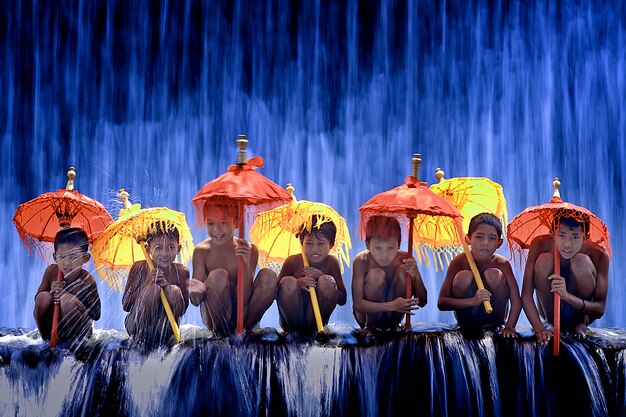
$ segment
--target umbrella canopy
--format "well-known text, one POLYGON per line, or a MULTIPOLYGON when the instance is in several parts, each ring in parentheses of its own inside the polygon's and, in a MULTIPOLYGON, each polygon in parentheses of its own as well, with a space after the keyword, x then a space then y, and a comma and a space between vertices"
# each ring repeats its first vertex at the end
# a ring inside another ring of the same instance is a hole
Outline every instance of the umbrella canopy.
POLYGON ((118 220, 108 226, 95 242, 91 250, 95 265, 101 278, 106 281, 109 286, 121 292, 124 290, 121 275, 116 271, 129 269, 135 262, 146 259, 142 246, 155 223, 160 222, 166 226, 161 229, 165 230, 176 227, 180 235, 181 250, 178 256, 178 262, 184 265, 188 265, 194 246, 191 231, 186 221, 185 214, 165 207, 142 208, 138 203, 121 210, 118 220))
MULTIPOLYGON (((337 230, 334 246, 330 249, 330 254, 335 256, 339 259, 342 274, 345 265, 349 267, 350 263, 349 252, 351 245, 351 238, 345 219, 341 216, 330 206, 322 203, 303 200, 296 201, 294 196, 291 204, 287 204, 259 214, 249 231, 251 241, 259 249, 259 266, 268 267, 278 272, 284 261, 291 255, 300 254, 302 250, 299 238, 295 236, 303 227, 310 232, 312 227, 318 227, 325 223, 333 222, 337 230), (313 216, 316 216, 316 223, 313 225, 313 216)), ((292 191, 293 187, 288 183, 286 190, 292 191)))
POLYGON ((48 247, 42 242, 53 242, 58 231, 63 227, 79 227, 85 231, 91 244, 101 234, 108 225, 112 223, 113 219, 104 206, 99 202, 80 193, 74 189, 74 180, 76 173, 74 168, 70 167, 68 174, 68 181, 66 189, 60 189, 54 192, 47 192, 18 206, 14 215, 13 221, 21 239, 29 249, 39 249, 42 254, 48 247))
POLYGON ((405 178, 405 184, 373 196, 360 207, 360 224, 361 238, 365 239, 365 226, 370 217, 380 215, 397 218, 402 227, 404 236, 411 235, 412 243, 416 248, 418 260, 429 263, 428 248, 435 254, 436 265, 444 267, 444 258, 448 263, 459 250, 460 239, 457 233, 462 217, 458 209, 449 201, 431 191, 424 182, 420 182, 418 178, 412 175, 405 178))
POLYGON ((516 216, 507 226, 507 240, 513 254, 519 254, 520 260, 524 250, 529 248, 533 239, 539 236, 551 234, 554 219, 561 217, 571 217, 580 222, 588 223, 589 227, 587 239, 605 249, 610 256, 611 252, 608 229, 604 222, 586 208, 562 201, 559 191, 560 181, 556 177, 554 181, 555 194, 548 204, 528 207, 516 216))
POLYGON ((438 167, 436 173, 437 183, 430 186, 430 190, 450 201, 454 206, 458 208, 463 218, 462 223, 462 230, 467 233, 470 221, 476 215, 485 212, 491 213, 502 220, 504 230, 508 222, 508 217, 506 205, 506 200, 504 196, 503 189, 501 185, 487 178, 481 177, 458 177, 447 179, 444 178, 445 172, 438 167))

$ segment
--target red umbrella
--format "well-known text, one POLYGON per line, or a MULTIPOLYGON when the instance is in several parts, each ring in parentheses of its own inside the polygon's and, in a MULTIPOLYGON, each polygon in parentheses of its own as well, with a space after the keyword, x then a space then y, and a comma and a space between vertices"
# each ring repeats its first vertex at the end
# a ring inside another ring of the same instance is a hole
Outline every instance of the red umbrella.
MULTIPOLYGON (((198 220, 203 219, 203 209, 206 203, 230 205, 236 208, 240 215, 240 221, 238 234, 240 238, 245 238, 245 225, 244 212, 251 216, 258 213, 290 202, 293 198, 287 191, 255 170, 264 166, 264 161, 262 157, 256 157, 246 160, 246 148, 248 142, 245 135, 239 135, 237 140, 238 152, 237 165, 229 166, 228 171, 217 178, 204 185, 197 193, 192 200, 196 210, 196 216, 198 220)), ((243 331, 244 266, 243 258, 238 258, 237 300, 237 320, 236 329, 238 333, 243 331)))
MULTIPOLYGON (((45 252, 50 249, 43 242, 53 242, 58 231, 65 227, 79 227, 85 231, 91 244, 108 225, 112 223, 113 219, 106 209, 101 203, 82 194, 74 189, 75 167, 70 167, 67 174, 68 178, 66 189, 60 189, 55 192, 47 192, 18 206, 13 221, 21 239, 30 250, 37 248, 43 258, 45 252)), ((56 344, 59 309, 59 305, 55 303, 50 344, 53 348, 56 344)), ((57 277, 58 282, 63 280, 63 276, 60 268, 57 277)))
MULTIPOLYGON (((559 190, 561 184, 559 179, 555 178, 553 182, 554 194, 549 203, 537 206, 528 207, 515 217, 507 227, 507 240, 512 254, 518 254, 520 262, 525 250, 529 248, 532 240, 539 236, 552 234, 554 220, 563 217, 571 217, 582 222, 589 223, 588 240, 604 248, 610 256, 611 251, 607 226, 596 216, 586 208, 562 201, 559 190)), ((560 297, 559 293, 554 293, 554 355, 559 355, 560 333, 560 297)), ((554 256, 554 273, 560 275, 560 261, 555 239, 554 256)))
MULTIPOLYGON (((412 256, 414 239, 419 247, 418 258, 427 257, 426 247, 436 251, 444 251, 448 248, 460 245, 460 238, 458 232, 460 230, 462 217, 458 209, 449 201, 431 191, 425 182, 419 182, 418 169, 421 164, 420 154, 415 154, 412 160, 413 168, 412 175, 405 178, 405 184, 375 195, 360 207, 360 222, 361 238, 365 239, 365 226, 371 216, 382 215, 398 219, 404 229, 408 231, 408 252, 412 256), (453 240, 441 241, 440 236, 456 236, 453 240)), ((406 298, 410 298, 412 291, 412 278, 407 275, 406 286, 406 298)), ((410 329, 410 315, 406 314, 405 329, 410 329)))

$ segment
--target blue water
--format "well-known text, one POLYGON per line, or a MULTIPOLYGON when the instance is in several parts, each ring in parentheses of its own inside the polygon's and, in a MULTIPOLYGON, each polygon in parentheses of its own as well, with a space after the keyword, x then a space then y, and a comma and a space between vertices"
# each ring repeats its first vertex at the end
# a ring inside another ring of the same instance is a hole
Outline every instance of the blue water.
MULTIPOLYGON (((433 184, 435 167, 442 167, 448 176, 485 176, 503 185, 510 219, 526 207, 543 203, 551 198, 551 180, 558 175, 564 200, 589 208, 608 224, 613 252, 606 312, 596 327, 625 327, 623 250, 626 142, 626 79, 624 26, 626 6, 621 2, 441 2, 313 1, 302 2, 180 1, 142 2, 87 1, 53 2, 4 2, 0 12, 0 149, 4 162, 0 167, 0 213, 0 268, 3 272, 0 300, 0 326, 33 328, 33 297, 47 263, 22 246, 11 220, 17 206, 41 193, 64 187, 67 167, 77 168, 76 189, 104 203, 115 218, 120 207, 115 194, 123 186, 144 206, 166 206, 184 212, 192 226, 194 217, 191 199, 197 190, 236 161, 236 136, 244 132, 250 141, 249 156, 262 155, 267 164, 260 172, 281 185, 293 182, 298 198, 328 203, 347 219, 353 240, 352 257, 365 247, 357 235, 358 207, 374 194, 403 183, 414 151, 422 154, 421 179, 433 184)), ((437 311, 436 300, 444 272, 421 265, 430 300, 413 321, 454 323, 452 314, 437 311)), ((121 296, 100 283, 103 316, 95 325, 100 329, 124 329, 121 296)), ((330 322, 354 325, 350 300, 334 312, 330 322)), ((262 326, 278 327, 277 312, 274 305, 263 319, 262 326)), ((191 306, 183 322, 201 326, 198 309, 191 306)), ((196 244, 206 237, 202 228, 193 230, 196 244)), ((349 289, 351 269, 344 272, 349 289)))

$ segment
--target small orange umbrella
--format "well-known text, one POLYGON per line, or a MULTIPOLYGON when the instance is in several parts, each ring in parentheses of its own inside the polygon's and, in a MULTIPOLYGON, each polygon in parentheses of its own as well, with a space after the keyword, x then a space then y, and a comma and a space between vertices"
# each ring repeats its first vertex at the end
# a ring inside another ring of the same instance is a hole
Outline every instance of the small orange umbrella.
MULTIPOLYGON (((427 248, 433 251, 445 251, 459 245, 459 237, 456 231, 460 229, 462 216, 457 208, 449 201, 431 191, 424 182, 419 182, 418 169, 421 164, 420 154, 414 154, 412 161, 413 167, 412 175, 405 178, 405 184, 375 195, 360 207, 360 222, 361 238, 365 239, 365 226, 371 216, 382 215, 398 219, 404 229, 408 231, 408 252, 412 256, 414 240, 417 244, 418 259, 428 259, 427 248), (445 235, 452 238, 445 241, 440 238, 445 235)), ((407 275, 406 298, 410 298, 412 291, 412 278, 407 275)), ((406 314, 405 329, 410 329, 410 315, 406 314)))
MULTIPOLYGON (((239 135, 237 140, 238 152, 237 165, 229 166, 228 171, 217 178, 205 184, 196 194, 192 200, 196 210, 196 218, 203 221, 203 209, 206 203, 217 204, 223 204, 235 207, 240 214, 238 237, 245 238, 245 224, 244 213, 252 216, 258 213, 289 202, 293 199, 287 191, 255 170, 264 166, 264 161, 262 157, 256 157, 246 160, 246 148, 248 142, 245 135, 239 135)), ((243 329, 244 268, 243 259, 239 257, 238 264, 237 297, 237 316, 236 331, 241 333, 243 329)))
MULTIPOLYGON (((22 241, 31 250, 36 248, 43 257, 46 252, 50 250, 50 245, 46 246, 44 242, 53 243, 58 231, 66 227, 79 227, 85 231, 91 244, 113 220, 111 216, 101 203, 82 194, 74 189, 75 167, 70 167, 67 174, 68 178, 66 188, 53 192, 47 192, 18 206, 13 221, 22 241)), ((50 346, 55 347, 57 340, 57 334, 59 310, 59 305, 55 303, 54 310, 50 346)), ((60 268, 57 277, 57 281, 62 281, 63 277, 60 268)))
MULTIPOLYGON (((553 182, 554 193, 549 203, 537 206, 528 207, 512 219, 507 228, 507 239, 512 255, 516 253, 522 258, 525 249, 529 249, 532 240, 539 236, 551 234, 555 218, 570 217, 582 222, 589 222, 588 240, 604 248, 610 256, 611 252, 608 228, 599 218, 586 208, 562 201, 559 190, 561 184, 559 179, 555 178, 553 182)), ((559 293, 554 293, 554 355, 559 356, 560 334, 560 297, 559 293)), ((557 249, 555 239, 554 256, 554 274, 560 275, 559 253, 557 249)))

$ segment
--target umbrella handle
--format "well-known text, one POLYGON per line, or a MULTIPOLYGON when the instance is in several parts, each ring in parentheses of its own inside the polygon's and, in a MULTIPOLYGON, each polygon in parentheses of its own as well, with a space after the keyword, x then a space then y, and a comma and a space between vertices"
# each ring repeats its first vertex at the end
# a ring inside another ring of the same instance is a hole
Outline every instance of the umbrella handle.
MULTIPOLYGON (((309 292, 314 315, 317 329, 317 331, 321 333, 324 331, 317 297, 315 287, 309 287, 309 292)), ((310 266, 307 257, 305 256, 303 248, 301 254, 302 255, 303 263, 305 267, 310 266)))
MULTIPOLYGON (((413 233, 414 217, 410 217, 409 220, 408 246, 408 253, 412 258, 413 248, 413 233)), ((412 277, 407 272, 406 277, 406 297, 404 298, 410 299, 412 294, 412 277)), ((411 314, 406 312, 405 319, 405 323, 404 328, 406 332, 410 331, 412 327, 411 322, 411 314)))
MULTIPOLYGON (((240 334, 244 332, 244 285, 245 265, 242 257, 238 255, 237 266, 237 275, 236 298, 237 305, 236 312, 236 332, 240 334)), ((243 209, 240 210, 240 225, 238 234, 239 238, 244 239, 245 233, 244 224, 243 209)))
MULTIPOLYGON (((463 243, 464 251, 474 277, 478 289, 485 289, 484 285, 474 259, 468 246, 464 241, 463 243)), ((488 314, 492 314, 493 310, 492 306, 489 300, 485 300, 483 303, 485 310, 488 314)))
MULTIPOLYGON (((163 288, 160 288, 160 297, 167 316, 168 320, 173 331, 175 337, 178 343, 182 341, 180 333, 179 328, 168 301, 165 295, 163 288)), ((148 265, 149 270, 152 270, 154 267, 152 260, 147 251, 143 245, 141 245, 148 265)))
MULTIPOLYGON (((555 291, 554 296, 553 324, 554 330, 553 353, 554 356, 559 356, 560 350, 560 294, 555 291)), ((558 250, 556 246, 556 241, 555 239, 554 256, 554 274, 560 275, 560 258, 558 250)))
MULTIPOLYGON (((55 347, 57 343, 58 333, 58 324, 60 312, 60 304, 56 303, 55 302, 54 307, 51 332, 50 347, 55 347)), ((59 267, 57 275, 57 281, 62 283, 63 278, 63 274, 59 267)))

